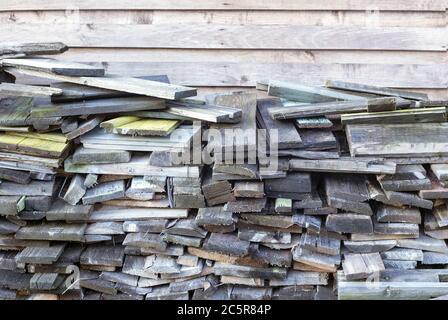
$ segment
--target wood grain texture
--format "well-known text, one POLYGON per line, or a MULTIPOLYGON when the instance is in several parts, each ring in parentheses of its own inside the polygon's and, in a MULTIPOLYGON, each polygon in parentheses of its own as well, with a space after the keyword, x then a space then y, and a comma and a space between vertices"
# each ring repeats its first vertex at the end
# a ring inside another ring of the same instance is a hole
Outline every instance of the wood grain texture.
POLYGON ((175 10, 119 10, 112 11, 108 10, 56 11, 0 11, 0 24, 38 23, 43 24, 79 23, 84 24, 107 24, 113 19, 113 24, 165 24, 174 21, 178 24, 253 24, 273 25, 284 24, 286 20, 290 25, 311 25, 334 26, 344 25, 348 26, 409 27, 428 27, 445 26, 445 11, 384 11, 378 12, 369 10, 357 11, 337 11, 317 10, 309 11, 305 9, 295 10, 208 10, 191 10, 186 14, 185 10, 175 10))
MULTIPOLYGON (((294 63, 288 58, 282 62, 278 60, 271 63, 262 62, 243 62, 237 63, 225 61, 217 61, 209 60, 211 56, 205 55, 202 60, 194 63, 187 62, 189 53, 186 52, 184 56, 179 58, 184 60, 169 62, 155 60, 151 62, 122 62, 106 61, 108 73, 128 75, 137 77, 151 73, 166 73, 173 83, 177 83, 192 86, 255 86, 256 81, 268 76, 272 79, 297 82, 308 85, 323 85, 328 78, 339 80, 346 80, 368 84, 382 86, 404 88, 447 88, 447 69, 445 64, 388 64, 386 68, 383 63, 312 63, 294 63)), ((96 59, 104 59, 99 51, 96 59)), ((236 56, 243 54, 237 51, 236 56)))
POLYGON ((443 155, 448 153, 448 145, 444 138, 448 132, 448 123, 423 123, 421 124, 403 124, 381 125, 348 125, 346 128, 347 137, 349 144, 351 156, 358 156, 367 155, 374 156, 387 156, 391 157, 398 156, 420 156, 443 155))
MULTIPOLYGON (((112 0, 103 0, 99 1, 91 0, 50 0, 45 3, 46 10, 63 10, 74 7, 83 10, 96 10, 100 9, 113 10, 212 10, 323 10, 366 10, 366 8, 375 9, 384 11, 391 10, 428 11, 444 11, 448 6, 446 1, 418 0, 410 2, 403 0, 394 1, 382 0, 368 1, 370 0, 362 0, 354 2, 349 0, 322 0, 318 1, 294 0, 289 0, 278 2, 274 2, 267 0, 258 1, 254 0, 232 0, 223 2, 219 0, 207 0, 199 2, 192 0, 177 1, 173 0, 167 0, 162 2, 155 0, 145 0, 125 1, 118 3, 112 0)), ((20 10, 38 10, 42 9, 42 3, 38 0, 28 0, 19 2, 12 0, 4 0, 1 11, 20 10)))
POLYGON ((304 26, 300 28, 286 25, 275 25, 271 26, 261 25, 179 25, 173 24, 151 25, 122 25, 104 24, 94 25, 60 24, 57 29, 52 25, 24 24, 22 25, 2 25, 2 36, 5 41, 13 41, 19 37, 23 41, 48 41, 51 34, 51 41, 62 41, 71 47, 112 47, 169 48, 186 48, 233 49, 237 48, 258 49, 318 49, 341 50, 381 50, 446 51, 446 35, 444 28, 411 28, 391 27, 387 28, 342 26, 338 27, 304 26))

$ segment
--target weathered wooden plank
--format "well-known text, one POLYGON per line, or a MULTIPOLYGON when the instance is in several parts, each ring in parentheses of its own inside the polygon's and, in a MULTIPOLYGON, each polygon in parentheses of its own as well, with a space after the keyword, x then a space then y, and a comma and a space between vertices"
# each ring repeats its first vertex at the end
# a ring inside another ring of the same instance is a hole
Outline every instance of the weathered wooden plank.
MULTIPOLYGON (((415 64, 421 53, 416 56, 410 56, 403 62, 399 62, 384 68, 384 61, 394 60, 396 56, 405 56, 406 52, 402 51, 394 57, 384 56, 385 52, 369 53, 364 51, 364 55, 348 58, 339 51, 327 51, 323 63, 309 63, 309 59, 304 52, 293 54, 293 50, 280 51, 276 50, 267 50, 270 54, 259 56, 264 50, 213 50, 213 54, 208 50, 195 50, 179 49, 167 51, 162 49, 150 49, 149 62, 116 62, 116 55, 111 55, 107 70, 116 74, 125 74, 139 77, 154 73, 166 73, 169 69, 169 76, 177 83, 202 87, 198 89, 202 96, 211 93, 241 90, 238 86, 245 87, 253 87, 258 79, 270 74, 272 78, 281 79, 287 81, 297 81, 297 74, 302 74, 301 83, 319 86, 329 77, 342 80, 350 79, 352 81, 402 88, 421 88, 417 90, 430 93, 432 98, 442 100, 448 98, 443 90, 446 86, 444 67, 440 62, 445 58, 441 55, 432 65, 425 60, 419 64, 415 64), (302 57, 300 63, 279 63, 278 55, 282 55, 287 62, 302 57), (231 60, 238 59, 240 53, 242 57, 238 63, 222 63, 223 59, 231 60), (341 60, 349 59, 349 63, 334 64, 334 59, 341 60), (194 56, 193 63, 185 62, 185 56, 194 56), (172 52, 176 53, 173 61, 166 58, 172 52), (205 78, 203 70, 212 70, 205 78), (256 63, 252 60, 267 61, 271 62, 256 63), (328 54, 334 55, 333 60, 329 59, 328 54), (154 54, 153 51, 159 51, 159 55, 154 54), (413 64, 413 68, 408 68, 409 64, 413 64), (358 70, 354 75, 353 69, 358 70), (218 88, 209 88, 211 85, 218 88), (378 59, 377 63, 371 62, 378 59), (380 56, 385 57, 381 61, 380 56), (256 56, 251 60, 252 55, 256 56)), ((48 84, 48 80, 38 80, 15 73, 20 83, 35 84, 48 84)), ((134 52, 133 57, 134 61, 140 61, 142 56, 149 52, 133 49, 122 49, 134 52)), ((110 49, 101 49, 101 53, 93 54, 89 61, 96 61, 98 54, 102 55, 110 49)), ((122 60, 130 60, 129 53, 122 53, 122 60)), ((83 55, 77 55, 76 61, 85 60, 83 55)), ((314 55, 320 56, 321 51, 311 51, 314 55)))
POLYGON ((178 128, 169 136, 162 137, 152 136, 143 136, 131 137, 124 135, 120 135, 105 133, 99 128, 84 135, 80 139, 84 147, 88 148, 109 149, 133 151, 161 151, 184 152, 189 149, 193 139, 198 137, 200 132, 200 126, 183 125, 178 128))
POLYGON ((3 82, 0 85, 0 92, 3 94, 8 95, 28 97, 37 97, 41 96, 45 97, 58 95, 62 94, 62 90, 60 89, 41 86, 35 86, 3 82))
POLYGON ((93 211, 90 217, 90 222, 105 221, 131 221, 135 220, 158 219, 169 219, 186 218, 188 215, 188 209, 179 209, 157 208, 126 208, 110 206, 103 206, 98 209, 93 211))
POLYGON ((372 220, 370 216, 355 214, 341 214, 331 214, 327 216, 326 221, 326 228, 330 231, 349 233, 364 233, 366 234, 373 233, 373 225, 372 220))
POLYGON ((37 77, 49 78, 54 80, 68 82, 95 87, 142 95, 163 99, 174 100, 188 97, 196 95, 196 89, 149 80, 129 77, 112 76, 102 77, 76 77, 59 75, 51 73, 29 70, 21 70, 13 68, 5 68, 8 70, 14 70, 19 73, 37 77))
POLYGON ((304 49, 379 50, 444 51, 444 28, 383 28, 340 26, 336 27, 304 26, 298 30, 294 26, 284 25, 267 26, 263 25, 183 25, 169 24, 153 25, 149 24, 123 25, 98 24, 93 33, 88 25, 79 25, 65 24, 59 28, 55 28, 51 25, 40 25, 38 29, 32 24, 22 24, 18 25, 4 25, 5 41, 12 41, 20 38, 24 40, 45 41, 51 33, 54 40, 64 40, 69 47, 124 47, 120 39, 126 38, 126 47, 152 48, 189 48, 230 49, 234 48, 269 49, 304 49), (373 38, 379 40, 374 42, 364 40, 373 38), (33 31, 33 38, 29 37, 33 31), (192 37, 193 34, 201 37, 192 37))
POLYGON ((361 254, 345 254, 344 259, 342 263, 344 273, 347 280, 352 280, 363 279, 367 278, 371 275, 385 270, 385 268, 381 257, 379 253, 365 253, 361 254))
POLYGON ((413 249, 409 249, 396 248, 383 252, 381 252, 381 257, 384 259, 392 260, 409 261, 423 261, 424 255, 423 251, 421 250, 413 249))
POLYGON ((334 174, 330 174, 325 176, 325 188, 327 196, 332 197, 361 202, 369 200, 369 195, 367 187, 367 180, 365 176, 357 175, 334 174))
POLYGON ((315 251, 315 252, 330 255, 336 255, 340 254, 340 246, 341 242, 339 239, 333 238, 325 234, 318 235, 311 233, 307 232, 302 234, 300 244, 298 244, 308 250, 315 251))
POLYGON ((50 134, 23 133, 13 132, 7 132, 0 135, 0 150, 7 152, 22 153, 34 156, 39 156, 53 158, 62 158, 67 152, 70 144, 65 141, 56 141, 52 140, 50 134))
POLYGON ((293 260, 314 268, 316 268, 320 271, 335 272, 337 268, 341 261, 340 259, 340 255, 327 255, 311 251, 301 247, 297 246, 293 251, 293 260))
POLYGON ((397 245, 397 240, 373 240, 371 241, 344 241, 344 246, 350 251, 356 253, 364 253, 381 252, 389 250, 393 248, 397 245))
POLYGON ((282 81, 270 80, 267 92, 269 96, 275 96, 290 100, 292 104, 295 104, 291 101, 296 101, 306 103, 311 103, 315 104, 321 102, 328 102, 340 100, 349 100, 347 101, 358 100, 364 101, 367 99, 361 96, 360 96, 329 89, 322 87, 310 87, 302 84, 282 81))
POLYGON ((438 206, 433 209, 432 213, 434 216, 437 222, 437 225, 440 227, 444 227, 448 226, 448 207, 446 203, 444 205, 438 206))
POLYGON ((398 242, 398 247, 406 248, 423 250, 427 251, 443 253, 448 253, 448 248, 444 240, 435 239, 427 236, 421 233, 417 239, 401 239, 397 240, 398 242))
POLYGON ((87 164, 73 164, 71 156, 64 161, 64 171, 72 173, 88 173, 106 175, 122 175, 143 176, 145 175, 169 177, 199 177, 200 171, 198 166, 164 167, 152 166, 148 165, 149 159, 149 155, 136 155, 131 158, 131 162, 123 163, 87 164))
POLYGON ((234 193, 235 197, 254 198, 260 198, 264 197, 264 182, 260 181, 253 182, 251 181, 249 182, 235 182, 234 187, 234 193))
POLYGON ((249 252, 250 241, 240 240, 237 236, 230 234, 224 234, 212 233, 209 238, 205 240, 203 247, 204 250, 208 250, 224 254, 240 257, 246 256, 249 252))
POLYGON ((18 254, 15 258, 17 263, 38 264, 52 264, 56 262, 59 258, 64 250, 65 244, 60 245, 55 245, 48 247, 27 247, 18 254))
POLYGON ((80 263, 84 265, 90 265, 113 266, 120 267, 123 265, 124 253, 124 247, 120 245, 89 245, 86 249, 82 254, 80 258, 80 263))
MULTIPOLYGON (((118 4, 112 1, 95 2, 88 0, 76 1, 79 10, 181 10, 217 10, 218 12, 222 10, 277 10, 281 11, 298 10, 312 11, 317 10, 347 10, 351 11, 364 10, 373 3, 370 1, 364 0, 353 3, 347 0, 327 1, 316 3, 312 3, 303 0, 295 1, 287 1, 280 4, 264 0, 255 2, 248 0, 224 3, 214 0, 201 1, 201 4, 194 1, 185 1, 180 3, 172 0, 165 1, 161 3, 155 0, 140 0, 118 4)), ((375 1, 376 10, 387 11, 394 11, 406 9, 412 11, 445 11, 445 6, 443 2, 436 2, 425 0, 419 0, 409 4, 403 1, 398 1, 391 3, 387 1, 375 1)), ((36 0, 29 0, 18 3, 14 1, 7 0, 2 10, 8 11, 41 10, 41 3, 36 0)), ((54 0, 48 4, 48 10, 65 10, 68 2, 60 0, 54 0)))
POLYGON ((285 279, 287 275, 286 269, 274 267, 270 268, 261 268, 235 265, 226 263, 216 262, 214 266, 214 274, 222 276, 230 276, 249 277, 269 279, 285 279))
POLYGON ((386 156, 390 157, 411 156, 426 156, 443 155, 448 153, 448 146, 441 137, 446 135, 448 131, 448 124, 444 123, 427 123, 420 124, 415 124, 372 125, 350 125, 346 126, 347 139, 349 144, 350 152, 352 156, 386 156))
POLYGON ((260 212, 265 208, 267 199, 266 198, 252 199, 246 199, 242 198, 244 199, 237 199, 236 201, 228 202, 224 205, 224 211, 231 212, 235 212, 239 213, 246 212, 260 212))
POLYGON ((68 204, 63 201, 59 200, 54 201, 49 209, 45 214, 48 221, 59 221, 63 220, 68 221, 87 221, 92 210, 93 210, 93 206, 89 205, 72 205, 68 204))
POLYGON ((269 109, 269 113, 273 119, 279 119, 277 120, 305 118, 321 116, 340 115, 348 113, 367 112, 369 107, 370 108, 374 106, 395 105, 397 104, 397 98, 377 98, 373 99, 348 101, 313 103, 314 104, 283 107, 274 107, 269 109))
POLYGON ((125 196, 125 185, 124 180, 116 180, 118 181, 113 181, 101 183, 94 187, 87 190, 82 198, 83 204, 93 204, 99 202, 121 198, 125 196))
POLYGON ((131 161, 131 153, 127 151, 123 150, 105 150, 89 149, 81 147, 78 147, 75 151, 72 157, 72 163, 76 165, 77 164, 90 164, 113 163, 125 163, 131 161))
POLYGON ((104 76, 105 72, 104 68, 100 67, 95 67, 91 65, 84 64, 72 62, 68 62, 54 59, 36 58, 32 59, 23 58, 19 59, 2 59, 0 63, 4 67, 9 67, 39 71, 53 73, 61 75, 83 77, 81 76, 92 77, 99 77, 104 76))
POLYGON ((390 96, 399 97, 407 99, 418 100, 428 100, 428 96, 426 94, 422 94, 414 92, 410 92, 388 88, 368 85, 338 81, 327 80, 325 84, 328 88, 340 89, 341 90, 357 92, 374 94, 384 96, 390 96))
POLYGON ((122 134, 127 135, 154 136, 166 136, 170 134, 181 122, 175 120, 153 119, 145 119, 133 116, 121 116, 116 118, 105 121, 100 124, 100 127, 105 129, 106 132, 111 133, 122 134))
POLYGON ((102 114, 116 112, 125 112, 142 110, 161 109, 165 109, 165 104, 163 100, 155 98, 145 97, 125 97, 123 98, 104 99, 94 100, 90 100, 78 102, 70 102, 37 106, 31 110, 31 117, 35 119, 38 118, 56 117, 63 116, 71 116, 89 114, 102 114))
POLYGON ((448 284, 444 283, 432 282, 379 282, 373 287, 371 283, 361 282, 340 282, 338 285, 338 296, 340 300, 350 300, 354 299, 359 300, 382 300, 386 299, 399 300, 413 300, 428 299, 446 294, 448 291, 448 284))
POLYGON ((54 192, 58 185, 57 180, 53 179, 52 181, 41 181, 33 180, 28 184, 25 185, 12 182, 2 182, 0 185, 0 195, 5 196, 24 196, 22 195, 31 196, 53 196, 54 192))
POLYGON ((167 108, 163 111, 170 115, 185 117, 189 119, 195 119, 215 123, 236 123, 240 121, 242 116, 242 111, 237 108, 213 105, 209 104, 201 104, 191 103, 180 101, 167 101, 167 108))
POLYGON ((406 223, 421 224, 422 221, 421 214, 418 208, 402 208, 391 206, 379 205, 376 211, 376 218, 378 222, 391 222, 406 223))
POLYGON ((86 227, 86 224, 72 224, 50 223, 45 224, 28 226, 23 227, 16 233, 15 238, 23 240, 40 240, 63 241, 69 241, 82 242, 84 238, 84 231, 86 227))
POLYGON ((261 128, 266 130, 266 137, 268 138, 267 142, 271 148, 286 149, 300 147, 302 146, 302 140, 293 123, 289 122, 281 121, 272 119, 269 114, 269 109, 275 107, 281 106, 281 102, 276 99, 261 99, 257 101, 257 122, 260 124, 261 128), (269 139, 271 130, 276 132, 277 141, 270 141, 269 139))
POLYGON ((363 113, 341 114, 341 120, 342 124, 381 124, 404 123, 413 123, 417 122, 421 123, 432 122, 446 122, 446 108, 424 108, 420 109, 410 109, 381 112, 369 112, 363 113))
POLYGON ((49 42, 27 43, 20 43, 14 42, 16 43, 3 43, 0 47, 0 55, 7 55, 22 54, 27 56, 40 55, 48 55, 59 54, 64 52, 68 50, 68 46, 62 43, 58 42, 49 42))
POLYGON ((364 173, 373 174, 382 174, 380 173, 389 174, 394 174, 396 170, 396 163, 389 161, 354 159, 345 157, 338 159, 323 159, 319 160, 297 159, 290 159, 290 169, 300 171, 329 172, 336 172, 345 173, 343 172, 366 174, 364 173))
POLYGON ((256 150, 256 139, 254 139, 256 132, 256 122, 257 100, 256 94, 248 92, 244 92, 240 91, 229 94, 223 94, 207 96, 206 101, 211 104, 220 106, 233 107, 242 110, 241 122, 233 124, 211 124, 209 129, 214 129, 208 137, 207 136, 209 150, 214 150, 215 158, 220 155, 223 160, 222 153, 234 153, 235 151, 248 150, 256 150), (239 137, 244 134, 247 138, 239 137), (216 130, 218 130, 220 134, 217 134, 216 130))

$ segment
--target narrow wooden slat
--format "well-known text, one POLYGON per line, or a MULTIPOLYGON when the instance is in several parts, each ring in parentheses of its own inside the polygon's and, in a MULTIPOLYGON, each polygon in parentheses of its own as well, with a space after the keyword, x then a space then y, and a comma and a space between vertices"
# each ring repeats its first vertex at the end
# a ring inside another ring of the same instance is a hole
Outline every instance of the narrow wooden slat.
POLYGON ((5 59, 1 60, 1 65, 7 67, 11 67, 27 69, 40 71, 47 72, 51 72, 62 75, 73 76, 104 76, 104 68, 100 67, 96 67, 89 65, 79 63, 71 62, 66 62, 53 59, 46 59, 41 58, 37 59, 5 59))
MULTIPOLYGON (((444 11, 447 6, 446 1, 417 0, 410 2, 403 0, 392 1, 384 0, 377 0, 373 1, 365 0, 360 0, 355 2, 348 0, 323 0, 319 1, 293 0, 289 0, 278 2, 274 2, 267 0, 232 0, 224 2, 219 0, 207 0, 198 2, 193 0, 178 1, 174 0, 159 1, 155 0, 145 0, 123 1, 118 3, 113 0, 104 0, 100 1, 90 0, 48 0, 45 5, 46 10, 63 10, 74 7, 80 10, 98 10, 102 9, 109 10, 362 10, 373 9, 384 11, 392 10, 427 11, 444 11)), ((1 10, 7 11, 16 10, 42 10, 42 3, 38 0, 27 0, 18 2, 13 0, 4 0, 1 10)))
POLYGON ((400 91, 391 89, 372 86, 368 86, 360 84, 351 83, 340 81, 332 81, 330 80, 325 83, 326 87, 337 89, 357 92, 377 94, 387 96, 392 96, 404 98, 416 100, 428 100, 428 96, 420 94, 411 92, 400 91))
POLYGON ((48 41, 50 34, 53 41, 62 41, 71 47, 129 47, 152 48, 203 48, 216 49, 223 48, 228 49, 237 48, 260 49, 318 49, 341 50, 390 50, 441 51, 446 50, 446 36, 444 28, 406 28, 394 27, 386 28, 364 27, 334 27, 304 26, 298 29, 294 26, 282 25, 269 26, 263 25, 181 25, 172 24, 152 25, 114 25, 108 24, 94 25, 60 24, 56 29, 54 25, 46 25, 22 24, 20 25, 1 25, 4 41, 13 41, 19 38, 23 41, 48 41))
POLYGON ((410 156, 431 156, 448 154, 448 144, 444 138, 448 133, 448 123, 423 123, 420 124, 362 125, 349 125, 346 127, 347 139, 349 143, 350 152, 352 156, 387 156, 391 157, 410 156))
POLYGON ((357 26, 400 27, 428 27, 445 26, 445 11, 389 11, 373 12, 369 10, 357 11, 339 11, 336 15, 333 11, 323 10, 310 11, 305 9, 301 10, 262 10, 241 11, 237 10, 196 10, 192 11, 178 10, 121 10, 111 11, 89 9, 78 11, 14 11, 13 19, 10 12, 0 12, 0 24, 40 23, 45 24, 67 23, 96 24, 106 24, 112 21, 116 24, 163 24, 175 22, 179 24, 242 24, 246 25, 255 24, 270 25, 285 24, 285 20, 289 25, 312 25, 333 26, 348 25, 357 26))
MULTIPOLYGON (((193 50, 185 49, 167 49, 123 48, 105 48, 82 47, 78 48, 72 48, 56 58, 67 61, 88 62, 97 62, 100 55, 102 61, 108 61, 107 66, 112 62, 131 62, 136 61, 144 63, 157 61, 164 62, 210 62, 257 63, 276 63, 280 62, 299 63, 333 64, 336 62, 342 64, 350 64, 355 63, 366 64, 438 64, 447 62, 448 58, 444 52, 398 51, 364 51, 352 50, 344 51, 322 50, 277 50, 273 49, 263 50, 237 49, 197 49, 193 50)), ((266 76, 257 80, 267 79, 266 76)), ((348 80, 339 79, 343 82, 348 80)))
POLYGON ((95 87, 131 93, 165 99, 172 100, 194 96, 196 95, 196 89, 192 88, 168 84, 160 82, 136 78, 116 76, 110 75, 106 77, 77 77, 60 75, 46 72, 32 70, 11 68, 4 68, 7 70, 25 74, 30 76, 41 77, 59 81, 63 81, 95 87))

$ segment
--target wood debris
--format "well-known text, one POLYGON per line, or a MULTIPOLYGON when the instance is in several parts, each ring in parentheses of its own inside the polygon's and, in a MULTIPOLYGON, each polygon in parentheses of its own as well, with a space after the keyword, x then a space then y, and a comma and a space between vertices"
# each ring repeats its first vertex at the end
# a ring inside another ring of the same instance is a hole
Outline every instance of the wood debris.
POLYGON ((55 54, 68 50, 62 43, 0 45, 1 71, 37 76, 53 81, 50 86, 4 83, 0 86, 0 298, 14 299, 19 296, 28 298, 133 300, 172 299, 372 299, 434 298, 448 294, 445 282, 448 277, 448 158, 446 104, 429 100, 425 94, 331 80, 319 87, 273 80, 260 82, 258 87, 268 92, 268 97, 258 98, 252 91, 207 95, 203 101, 195 98, 196 89, 170 83, 166 75, 152 75, 138 78, 108 74, 100 64, 85 64, 34 56, 55 54), (68 282, 72 276, 78 276, 77 286, 68 282), (366 281, 376 281, 374 291, 366 281))

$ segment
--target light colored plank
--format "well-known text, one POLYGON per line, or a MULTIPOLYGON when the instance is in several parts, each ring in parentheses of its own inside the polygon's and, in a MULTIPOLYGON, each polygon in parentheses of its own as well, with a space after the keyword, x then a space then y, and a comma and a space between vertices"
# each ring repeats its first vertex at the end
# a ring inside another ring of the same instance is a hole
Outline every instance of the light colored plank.
POLYGON ((132 116, 123 116, 100 123, 100 127, 105 129, 109 133, 116 133, 126 135, 161 136, 166 136, 170 134, 180 123, 180 121, 173 120, 157 119, 148 119, 140 118, 132 116))
POLYGON ((78 77, 61 75, 45 72, 32 70, 11 68, 4 68, 7 70, 14 71, 32 76, 47 78, 54 80, 68 82, 95 87, 106 89, 113 90, 165 99, 172 100, 194 96, 196 95, 196 89, 143 79, 128 77, 115 76, 110 74, 106 77, 78 77))
POLYGON ((195 166, 169 167, 162 167, 150 166, 148 165, 149 159, 149 155, 139 155, 133 157, 130 162, 124 163, 100 164, 93 165, 91 164, 80 164, 76 165, 72 163, 71 157, 65 160, 64 165, 64 171, 74 173, 83 173, 121 175, 144 176, 144 175, 176 177, 199 177, 200 173, 199 167, 195 166))
POLYGON ((51 96, 58 95, 62 94, 63 90, 56 88, 42 87, 23 85, 12 83, 7 83, 5 82, 0 84, 0 92, 7 95, 21 96, 30 97, 39 97, 41 96, 46 97, 51 96))
POLYGON ((371 112, 347 114, 341 114, 341 120, 342 124, 379 124, 402 123, 414 123, 418 122, 422 123, 427 122, 446 122, 446 108, 441 107, 439 108, 433 108, 411 109, 381 112, 371 112))
MULTIPOLYGON (((112 10, 174 10, 172 9, 181 10, 366 10, 374 5, 375 9, 384 11, 393 10, 401 10, 406 9, 412 11, 444 11, 447 6, 445 1, 417 0, 410 3, 405 0, 399 0, 391 2, 387 0, 378 0, 372 1, 366 0, 362 0, 355 2, 347 0, 326 0, 309 2, 305 0, 288 0, 278 3, 266 0, 257 1, 251 0, 242 0, 238 1, 234 0, 224 2, 217 0, 207 0, 199 2, 192 0, 185 0, 181 2, 173 0, 167 0, 162 2, 155 0, 142 0, 126 1, 118 3, 112 0, 104 0, 100 1, 90 0, 51 0, 44 6, 48 10, 64 10, 68 7, 75 7, 81 10, 97 10, 101 9, 112 10)), ((12 0, 6 0, 2 5, 2 10, 8 11, 15 10, 42 10, 42 3, 38 0, 28 0, 19 2, 12 0)))
POLYGON ((97 210, 93 211, 90 217, 89 221, 93 222, 102 221, 129 221, 136 220, 159 219, 168 219, 186 218, 188 215, 188 209, 179 209, 157 208, 126 208, 110 206, 103 206, 97 210))
POLYGON ((305 9, 291 10, 243 10, 198 10, 187 11, 174 9, 167 10, 101 10, 61 11, 14 11, 13 17, 10 12, 0 12, 0 24, 36 23, 45 24, 79 23, 84 24, 106 24, 112 21, 116 24, 165 24, 175 22, 181 24, 242 24, 246 25, 255 24, 271 25, 284 24, 286 20, 291 25, 311 25, 334 26, 346 25, 387 27, 394 26, 405 27, 409 26, 416 27, 428 27, 445 26, 445 12, 441 11, 373 11, 369 10, 355 11, 341 11, 335 12, 327 10, 320 10, 310 11, 305 9))
POLYGON ((285 49, 300 49, 383 50, 446 51, 444 28, 406 28, 394 27, 386 28, 364 27, 334 27, 304 26, 300 28, 286 25, 276 25, 272 26, 260 25, 178 25, 174 24, 152 25, 115 25, 107 24, 95 25, 92 32, 92 25, 62 24, 55 28, 51 25, 38 25, 32 24, 10 25, 1 25, 4 32, 4 41, 13 41, 19 38, 23 41, 44 41, 48 39, 48 34, 52 34, 52 39, 62 41, 71 47, 135 47, 158 48, 218 48, 285 49), (125 44, 120 40, 126 39, 125 44), (377 41, 370 41, 373 37, 377 41))
POLYGON ((105 72, 103 67, 95 67, 90 65, 73 62, 66 62, 53 59, 37 58, 39 59, 30 59, 22 58, 20 59, 2 59, 0 62, 1 65, 5 67, 10 67, 27 69, 46 72, 51 72, 57 74, 71 76, 104 76, 105 72))
POLYGON ((448 123, 424 123, 422 124, 402 124, 380 125, 348 125, 346 128, 347 139, 349 143, 350 152, 352 156, 386 156, 390 157, 411 156, 427 156, 448 154, 448 144, 444 138, 448 133, 448 123))
MULTIPOLYGON (((140 76, 157 73, 166 73, 173 83, 195 86, 254 86, 257 80, 264 78, 268 75, 272 79, 287 81, 298 81, 297 74, 301 74, 300 82, 306 85, 321 85, 329 78, 337 80, 344 80, 372 85, 403 88, 446 88, 447 84, 446 76, 447 72, 444 64, 413 64, 412 66, 399 64, 388 64, 386 69, 383 63, 364 63, 357 61, 345 64, 325 63, 321 64, 309 63, 294 63, 286 58, 285 63, 278 63, 279 60, 268 63, 262 61, 258 62, 244 62, 238 63, 222 60, 215 62, 209 60, 207 55, 203 60, 193 64, 182 60, 169 62, 154 60, 150 62, 135 62, 141 59, 131 62, 107 62, 107 74, 120 74, 130 76, 140 76)), ((61 78, 55 80, 66 80, 61 78)), ((30 71, 25 71, 30 75, 30 71)))
POLYGON ((340 81, 334 81, 328 80, 325 85, 329 88, 365 93, 376 94, 384 96, 390 96, 399 97, 407 99, 418 100, 428 100, 427 96, 411 92, 401 91, 373 86, 369 86, 361 84, 352 83, 340 81))
MULTIPOLYGON (((170 49, 116 48, 101 48, 81 47, 72 49, 58 56, 59 60, 83 62, 97 62, 100 55, 102 61, 106 61, 108 65, 114 62, 141 62, 143 66, 145 63, 157 61, 164 62, 210 62, 256 63, 264 63, 271 64, 280 62, 299 63, 334 64, 336 62, 344 64, 427 64, 438 64, 446 62, 448 58, 444 52, 392 51, 357 51, 351 50, 345 51, 323 50, 277 50, 273 49, 261 50, 235 49, 217 49, 213 50, 203 49, 170 49)), ((337 80, 330 77, 326 79, 337 80)), ((107 65, 105 70, 110 70, 107 65)), ((339 79, 343 82, 348 80, 339 79)), ((259 78, 258 80, 267 78, 259 78)))

